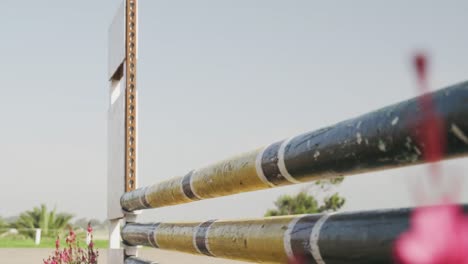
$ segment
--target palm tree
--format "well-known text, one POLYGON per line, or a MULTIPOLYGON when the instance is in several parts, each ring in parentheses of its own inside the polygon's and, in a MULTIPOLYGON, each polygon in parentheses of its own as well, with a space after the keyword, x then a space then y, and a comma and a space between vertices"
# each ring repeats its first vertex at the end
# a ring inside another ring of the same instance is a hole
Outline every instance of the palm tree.
POLYGON ((45 204, 41 204, 41 207, 34 207, 33 210, 21 213, 18 219, 14 224, 14 227, 18 229, 19 232, 34 239, 35 233, 34 229, 39 228, 42 230, 42 236, 54 236, 58 233, 56 232, 64 229, 69 225, 69 221, 73 218, 73 215, 65 213, 57 213, 55 209, 48 211, 45 204))

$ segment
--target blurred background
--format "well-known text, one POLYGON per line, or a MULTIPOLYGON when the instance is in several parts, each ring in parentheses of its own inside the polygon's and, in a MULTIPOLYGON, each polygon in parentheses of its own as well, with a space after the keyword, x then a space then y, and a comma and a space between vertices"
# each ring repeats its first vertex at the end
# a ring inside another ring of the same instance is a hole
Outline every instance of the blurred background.
MULTIPOLYGON (((425 51, 430 57, 430 87, 434 90, 466 80, 468 76, 466 13, 468 1, 446 1, 352 1, 208 0, 140 0, 139 71, 139 125, 140 185, 144 186, 176 176, 182 176, 192 169, 304 132, 320 128, 418 95, 411 60, 415 52, 425 51)), ((0 140, 3 189, 0 193, 0 213, 7 231, 23 212, 43 205, 71 216, 69 223, 77 227, 93 218, 105 247, 106 187, 106 116, 109 102, 107 72, 107 31, 120 0, 45 1, 26 1, 3 0, 0 4, 1 59, 0 64, 1 94, 0 117, 3 122, 0 140)), ((346 178, 332 190, 346 199, 341 211, 414 206, 414 181, 428 174, 425 165, 346 178)), ((280 195, 295 195, 309 184, 238 195, 145 212, 142 221, 196 220, 255 217, 262 217, 280 195)), ((444 161, 444 176, 465 178, 466 160, 444 161)), ((463 191, 458 202, 468 202, 468 192, 463 191)), ((468 188, 464 179, 463 190, 468 188)))

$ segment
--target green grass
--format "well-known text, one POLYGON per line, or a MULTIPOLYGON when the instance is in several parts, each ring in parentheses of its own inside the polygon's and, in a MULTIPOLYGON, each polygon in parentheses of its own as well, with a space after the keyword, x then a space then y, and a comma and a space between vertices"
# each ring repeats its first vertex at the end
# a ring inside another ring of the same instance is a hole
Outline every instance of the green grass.
MULTIPOLYGON (((3 238, 0 238, 0 248, 55 248, 55 238, 50 238, 42 237, 40 245, 35 245, 34 240, 30 239, 18 238, 7 237, 3 238)), ((99 249, 103 249, 108 247, 108 240, 94 240, 95 247, 99 249)), ((81 247, 85 246, 85 242, 83 240, 80 244, 81 247)), ((61 245, 63 248, 65 245, 64 240, 61 245)))

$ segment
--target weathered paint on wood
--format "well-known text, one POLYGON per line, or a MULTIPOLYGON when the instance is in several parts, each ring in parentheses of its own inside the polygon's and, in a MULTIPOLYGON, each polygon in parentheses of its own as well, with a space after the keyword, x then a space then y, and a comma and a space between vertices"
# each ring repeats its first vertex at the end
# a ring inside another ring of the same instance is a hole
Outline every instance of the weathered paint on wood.
MULTIPOLYGON (((425 146, 418 141, 425 122, 417 97, 331 126, 274 143, 262 149, 256 150, 222 161, 210 166, 189 172, 186 176, 173 179, 124 194, 121 199, 122 209, 129 211, 166 206, 263 189, 339 176, 343 176, 422 163, 425 146)), ((446 139, 444 158, 448 159, 468 155, 468 81, 431 93, 437 114, 443 122, 443 134, 446 139)))
POLYGON ((151 261, 140 259, 136 257, 128 257, 126 258, 124 263, 127 264, 158 264, 157 262, 151 261))
MULTIPOLYGON (((232 221, 213 220, 205 222, 142 224, 132 223, 125 226, 122 231, 122 237, 125 242, 131 245, 140 245, 184 252, 237 260, 267 263, 286 263, 294 258, 305 263, 322 263, 321 260, 328 264, 349 263, 392 263, 392 245, 396 238, 409 227, 410 208, 369 211, 331 214, 299 215, 232 221)), ((464 206, 466 212, 468 206, 464 206)))

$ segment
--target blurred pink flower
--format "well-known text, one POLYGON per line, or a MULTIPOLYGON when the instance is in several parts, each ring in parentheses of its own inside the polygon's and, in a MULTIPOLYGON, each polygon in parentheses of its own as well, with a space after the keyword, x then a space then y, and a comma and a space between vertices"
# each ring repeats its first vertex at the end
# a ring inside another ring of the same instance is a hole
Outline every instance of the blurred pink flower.
MULTIPOLYGON (((410 223, 410 229, 399 237, 394 245, 394 254, 398 263, 405 264, 468 264, 468 217, 463 214, 462 208, 454 204, 442 201, 452 201, 448 197, 436 196, 437 201, 443 204, 430 207, 422 207, 415 209, 411 216, 410 223)), ((432 181, 428 182, 435 191, 441 187, 442 174, 438 162, 442 158, 445 148, 446 141, 443 123, 438 116, 434 103, 429 92, 427 76, 427 57, 423 54, 419 54, 414 57, 414 65, 416 70, 421 96, 419 100, 421 111, 422 124, 416 136, 418 143, 423 146, 422 151, 423 159, 430 163, 429 169, 432 181)), ((427 200, 427 196, 423 196, 423 201, 427 200)), ((451 180, 445 176, 444 181, 451 180)))
POLYGON ((60 247, 60 240, 58 236, 55 242, 55 244, 57 251, 60 247))
POLYGON ((288 262, 288 264, 304 264, 307 263, 300 258, 290 258, 288 262))
POLYGON ((423 119, 421 130, 417 136, 419 143, 424 144, 423 157, 427 162, 435 162, 441 160, 442 157, 445 150, 445 141, 443 120, 439 118, 433 99, 430 93, 428 78, 428 60, 425 54, 420 53, 415 55, 413 62, 417 76, 419 92, 421 96, 419 99, 419 104, 421 108, 421 112, 420 114, 423 119))
POLYGON ((395 256, 398 263, 405 264, 468 264, 468 216, 464 215, 461 207, 451 204, 428 207, 422 207, 415 210, 411 217, 410 223, 411 229, 405 233, 401 235, 395 244, 395 256))
POLYGON ((70 226, 69 232, 66 238, 67 247, 60 249, 60 238, 61 237, 57 236, 56 243, 56 249, 53 255, 52 255, 47 259, 42 260, 44 264, 96 264, 98 259, 99 253, 94 247, 94 243, 92 241, 92 234, 88 231, 93 229, 89 226, 87 234, 90 235, 91 240, 88 246, 85 250, 79 247, 79 243, 77 241, 77 235, 74 230, 70 226))
POLYGON ((92 234, 93 230, 90 222, 89 221, 87 229, 86 242, 87 245, 91 245, 90 244, 92 240, 92 234))
POLYGON ((62 261, 66 263, 66 262, 70 261, 70 258, 67 251, 65 250, 61 252, 60 255, 60 261, 62 261))

